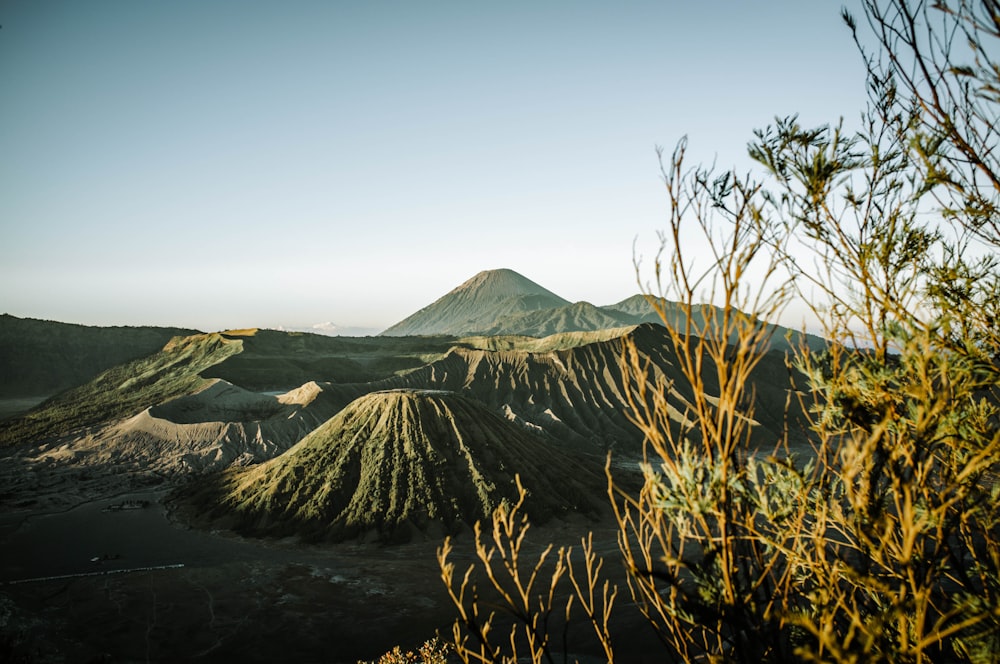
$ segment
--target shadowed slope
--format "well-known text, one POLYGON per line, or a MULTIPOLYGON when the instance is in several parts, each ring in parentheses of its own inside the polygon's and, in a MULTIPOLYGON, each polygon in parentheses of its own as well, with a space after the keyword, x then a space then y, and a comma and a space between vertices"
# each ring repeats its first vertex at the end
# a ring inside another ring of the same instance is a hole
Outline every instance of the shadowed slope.
POLYGON ((370 337, 335 337, 306 333, 269 330, 251 330, 244 332, 229 332, 223 333, 243 340, 243 352, 203 372, 205 378, 219 378, 253 391, 283 391, 312 380, 338 382, 364 382, 388 376, 397 371, 413 368, 444 355, 455 341, 448 337, 425 337, 417 339, 370 337))
MULTIPOLYGON (((643 363, 647 363, 646 381, 664 380, 675 425, 683 421, 683 412, 694 399, 681 373, 665 329, 660 325, 647 324, 632 328, 619 329, 612 334, 570 334, 531 342, 518 338, 496 338, 491 347, 504 350, 484 350, 456 347, 444 358, 409 373, 367 385, 334 386, 342 398, 380 389, 402 388, 450 390, 475 399, 510 420, 530 430, 542 430, 555 439, 578 450, 602 456, 609 448, 636 455, 641 450, 642 434, 629 417, 628 389, 621 365, 625 340, 635 343, 643 363), (565 348, 557 342, 566 337, 582 343, 565 348)), ((766 449, 782 437, 783 416, 791 379, 782 353, 771 351, 753 376, 753 394, 759 426, 755 432, 755 442, 766 449)), ((713 367, 705 365, 706 388, 712 396, 718 392, 713 367)))
POLYGON ((244 533, 271 536, 301 535, 310 539, 342 540, 374 532, 383 540, 401 541, 434 525, 453 531, 488 516, 502 501, 516 500, 515 474, 519 474, 530 494, 525 507, 537 523, 574 511, 593 511, 600 502, 606 483, 600 470, 570 457, 495 414, 476 401, 443 391, 397 390, 369 394, 359 398, 282 456, 250 469, 234 469, 200 480, 176 499, 183 513, 207 514, 207 520, 244 533))
POLYGON ((174 338, 159 352, 144 358, 113 367, 82 386, 64 392, 24 415, 3 422, 0 426, 0 446, 21 443, 38 443, 84 428, 130 416, 155 404, 202 389, 207 383, 198 373, 242 351, 242 342, 216 333, 174 338))
MULTIPOLYGON (((667 324, 675 329, 683 330, 687 320, 687 312, 682 304, 665 299, 638 294, 617 303, 599 308, 604 312, 625 317, 636 325, 647 323, 663 325, 664 321, 651 302, 656 301, 662 309, 667 324)), ((804 342, 811 350, 821 350, 826 347, 826 341, 821 337, 771 323, 761 322, 768 330, 770 335, 769 349, 785 351, 798 347, 804 342)), ((691 312, 692 334, 697 335, 699 330, 703 329, 707 321, 715 321, 721 323, 722 309, 708 304, 702 304, 693 306, 691 312)), ((735 336, 731 341, 736 342, 735 336)))
POLYGON ((69 461, 88 466, 116 467, 121 471, 155 472, 164 477, 218 470, 233 465, 246 465, 271 459, 286 450, 340 410, 343 404, 340 398, 326 393, 321 385, 313 382, 285 394, 274 396, 250 392, 221 380, 212 379, 200 390, 146 409, 131 418, 94 429, 81 437, 50 446, 35 458, 42 461, 47 459, 69 461))
POLYGON ((82 384, 109 368, 156 352, 173 337, 191 335, 197 331, 174 328, 148 327, 97 327, 17 317, 3 313, 0 320, 0 398, 35 396, 42 397, 82 384))
MULTIPOLYGON (((159 353, 108 370, 89 383, 58 395, 22 416, 0 423, 0 445, 8 444, 0 470, 0 506, 30 504, 37 499, 53 504, 156 484, 172 478, 266 460, 287 449, 342 408, 350 400, 326 392, 318 383, 298 381, 293 391, 279 395, 256 394, 226 382, 205 377, 209 370, 221 367, 250 347, 256 357, 230 373, 241 375, 254 368, 258 360, 280 369, 281 380, 308 375, 310 358, 325 371, 332 363, 322 363, 324 354, 338 362, 337 355, 355 351, 338 340, 314 342, 315 335, 263 334, 259 340, 255 331, 231 331, 172 339, 159 353)), ((377 353, 370 357, 378 363, 383 357, 377 353)))
POLYGON ((142 410, 130 417, 108 421, 42 444, 20 448, 21 454, 9 454, 0 465, 0 507, 33 503, 40 498, 51 506, 150 486, 232 466, 243 466, 268 460, 285 451, 339 411, 347 403, 341 395, 328 391, 332 384, 311 382, 281 395, 257 394, 217 379, 209 379, 186 394, 142 410))
POLYGON ((103 426, 120 419, 134 416, 147 408, 205 388, 209 379, 218 378, 251 391, 285 391, 311 381, 336 382, 364 382, 443 357, 455 340, 443 337, 424 337, 417 339, 376 338, 339 338, 317 335, 251 329, 174 338, 159 351, 146 357, 111 368, 85 384, 57 395, 21 416, 0 422, 0 445, 40 443, 98 425, 103 426))

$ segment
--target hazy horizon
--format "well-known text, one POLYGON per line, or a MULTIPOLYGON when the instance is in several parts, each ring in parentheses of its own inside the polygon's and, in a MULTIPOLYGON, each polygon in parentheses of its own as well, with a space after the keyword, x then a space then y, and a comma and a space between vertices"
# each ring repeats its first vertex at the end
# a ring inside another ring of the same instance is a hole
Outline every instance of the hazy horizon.
POLYGON ((634 2, 471 5, 456 2, 367 4, 188 2, 146 4, 98 2, 9 2, 0 11, 0 79, 5 83, 5 102, 0 108, 0 310, 18 316, 94 325, 164 325, 213 330, 241 327, 302 328, 329 321, 344 329, 384 330, 484 269, 511 268, 567 299, 605 306, 640 292, 632 265, 633 251, 651 261, 667 211, 654 150, 688 135, 693 162, 746 168, 745 143, 775 116, 799 113, 804 125, 856 120, 865 101, 862 61, 839 17, 841 3, 634 2))

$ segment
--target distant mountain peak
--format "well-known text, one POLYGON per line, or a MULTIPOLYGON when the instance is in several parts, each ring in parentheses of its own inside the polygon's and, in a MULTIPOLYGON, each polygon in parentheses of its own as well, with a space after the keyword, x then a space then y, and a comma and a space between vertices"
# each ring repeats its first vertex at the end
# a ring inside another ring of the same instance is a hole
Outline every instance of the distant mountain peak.
POLYGON ((505 268, 482 271, 451 291, 448 295, 472 292, 478 297, 486 297, 503 299, 525 295, 545 295, 561 300, 562 298, 513 270, 505 268))
POLYGON ((500 318, 520 313, 566 306, 571 302, 546 289, 537 283, 510 269, 495 269, 480 272, 426 307, 384 331, 384 336, 433 335, 437 334, 460 335, 484 331, 494 327, 500 318))
MULTIPOLYGON (((677 329, 686 329, 687 317, 691 316, 695 334, 708 322, 721 315, 721 309, 710 304, 697 304, 689 308, 664 298, 645 294, 637 294, 618 303, 599 307, 585 301, 572 303, 510 269, 494 269, 480 272, 431 304, 382 332, 383 336, 447 335, 456 337, 513 335, 539 337, 565 332, 580 332, 628 327, 646 323, 668 326, 677 329)), ((770 345, 772 349, 788 349, 790 342, 785 339, 788 329, 768 323, 774 330, 770 345)), ((819 337, 792 332, 795 346, 803 339, 813 348, 822 348, 826 343, 819 337)))

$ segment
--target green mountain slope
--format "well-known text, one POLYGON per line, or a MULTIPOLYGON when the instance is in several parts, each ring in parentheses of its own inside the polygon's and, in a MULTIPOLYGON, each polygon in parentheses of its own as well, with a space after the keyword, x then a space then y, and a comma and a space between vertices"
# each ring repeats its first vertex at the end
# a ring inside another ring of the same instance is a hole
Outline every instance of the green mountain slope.
POLYGON ((247 390, 283 392, 312 381, 357 383, 382 378, 444 356, 455 340, 445 337, 433 337, 398 339, 336 337, 252 329, 193 335, 173 339, 157 353, 109 369, 86 384, 59 394, 23 415, 0 422, 0 446, 22 443, 39 443, 88 427, 103 425, 135 415, 146 409, 205 388, 210 379, 218 378, 247 390))
POLYGON ((175 500, 187 517, 203 523, 214 523, 248 534, 274 536, 301 535, 310 539, 339 540, 374 532, 381 540, 400 541, 431 527, 450 532, 488 516, 502 501, 516 501, 515 472, 530 491, 526 509, 536 523, 574 511, 596 511, 605 482, 599 467, 578 461, 510 423, 474 400, 444 391, 400 390, 372 393, 359 398, 280 457, 250 469, 233 469, 202 479, 178 494, 175 500))
POLYGON ((505 318, 516 314, 564 306, 571 303, 512 270, 500 269, 481 272, 429 305, 382 332, 382 336, 404 336, 445 334, 459 336, 481 333, 494 327, 505 318))
POLYGON ((174 338, 160 352, 108 369, 86 384, 61 393, 24 415, 0 422, 0 446, 22 443, 38 443, 67 434, 71 431, 104 423, 134 414, 153 405, 196 391, 205 385, 205 379, 200 376, 200 372, 242 351, 242 341, 214 333, 174 338))
MULTIPOLYGON (((634 455, 641 449, 642 436, 630 418, 628 389, 621 367, 624 339, 634 342, 644 362, 649 364, 647 380, 665 380, 670 386, 668 395, 678 414, 693 400, 679 371, 664 327, 647 323, 638 327, 587 333, 571 333, 537 340, 521 337, 494 337, 490 349, 456 347, 445 357, 413 371, 367 384, 337 386, 344 399, 377 390, 397 388, 447 390, 473 398, 510 420, 530 430, 540 431, 580 451, 602 456, 610 448, 634 455)), ((758 427, 755 441, 768 448, 782 435, 781 417, 790 385, 783 354, 773 350, 762 362, 754 382, 758 427)), ((716 389, 712 367, 704 367, 708 390, 716 389)))
POLYGON ((483 333, 489 335, 523 335, 537 337, 544 337, 560 333, 592 331, 617 328, 637 324, 636 318, 616 311, 599 308, 585 301, 559 307, 515 314, 499 319, 495 325, 483 333))
MULTIPOLYGON (((587 302, 571 303, 512 270, 503 269, 482 272, 432 303, 384 331, 381 336, 396 336, 444 334, 459 337, 478 335, 511 335, 541 338, 560 333, 604 330, 651 323, 681 329, 687 324, 687 313, 678 303, 659 298, 664 317, 658 314, 650 299, 640 293, 615 304, 597 307, 587 302)), ((761 321, 771 332, 771 349, 783 350, 798 347, 803 341, 813 350, 824 348, 825 341, 817 336, 761 321)), ((696 305, 691 311, 694 333, 708 321, 721 316, 721 309, 711 305, 696 305)))
POLYGON ((103 371, 120 364, 149 355, 159 350, 173 337, 193 334, 197 331, 177 328, 143 327, 96 327, 24 318, 3 314, 0 320, 0 398, 47 396, 84 383, 103 371))

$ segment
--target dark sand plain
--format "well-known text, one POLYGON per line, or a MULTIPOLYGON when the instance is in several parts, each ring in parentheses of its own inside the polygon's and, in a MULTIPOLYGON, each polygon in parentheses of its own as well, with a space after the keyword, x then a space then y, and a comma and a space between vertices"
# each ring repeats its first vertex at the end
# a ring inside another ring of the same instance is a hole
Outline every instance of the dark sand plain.
POLYGON ((253 661, 350 662, 379 655, 394 644, 413 645, 450 626, 452 615, 443 584, 438 580, 435 552, 438 542, 428 540, 392 547, 360 542, 322 546, 302 546, 293 541, 255 541, 229 535, 188 529, 169 520, 160 492, 124 495, 93 501, 65 511, 9 513, 0 518, 0 600, 8 616, 8 632, 18 635, 19 652, 33 661, 156 661, 253 661), (107 512, 103 509, 126 500, 150 500, 147 508, 107 512))
MULTIPOLYGON (((388 546, 366 541, 306 546, 293 539, 263 540, 241 538, 230 533, 196 530, 172 521, 163 501, 168 492, 159 489, 93 500, 69 509, 10 512, 0 516, 0 620, 6 620, 1 637, 15 643, 14 655, 30 662, 353 662, 376 658, 396 645, 411 649, 438 633, 449 639, 455 613, 440 577, 435 553, 442 539, 430 535, 405 544, 388 546), (150 502, 145 509, 104 511, 107 507, 131 500, 150 502)), ((612 558, 616 551, 612 529, 583 519, 531 529, 528 548, 534 556, 550 541, 571 546, 596 525, 598 548, 612 558)), ((462 572, 474 557, 472 532, 457 535, 451 559, 462 572)), ((588 627, 573 626, 570 641, 584 653, 591 649, 588 627)), ((642 628, 625 624, 625 633, 642 628)))

